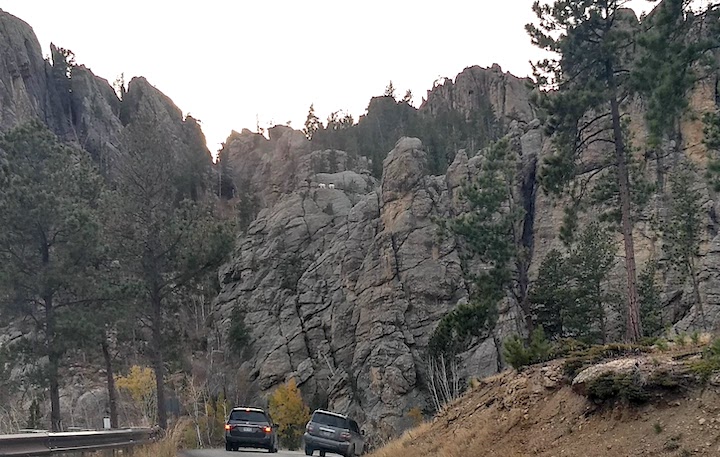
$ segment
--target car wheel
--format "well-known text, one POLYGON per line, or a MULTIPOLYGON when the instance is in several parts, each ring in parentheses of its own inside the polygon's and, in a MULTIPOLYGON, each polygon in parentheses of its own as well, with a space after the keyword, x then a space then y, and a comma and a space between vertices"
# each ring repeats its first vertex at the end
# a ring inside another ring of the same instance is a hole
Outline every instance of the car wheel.
POLYGON ((350 447, 347 452, 346 457, 354 457, 355 453, 354 449, 354 445, 350 447))
POLYGON ((228 451, 232 451, 232 447, 230 443, 228 442, 226 442, 225 445, 225 450, 228 451))
POLYGON ((305 446, 305 455, 308 456, 312 456, 312 455, 314 451, 313 449, 307 446, 305 446))
POLYGON ((325 457, 326 452, 323 450, 320 451, 320 456, 323 457, 325 457))
POLYGON ((239 450, 239 446, 233 446, 232 449, 233 451, 237 451, 239 450))

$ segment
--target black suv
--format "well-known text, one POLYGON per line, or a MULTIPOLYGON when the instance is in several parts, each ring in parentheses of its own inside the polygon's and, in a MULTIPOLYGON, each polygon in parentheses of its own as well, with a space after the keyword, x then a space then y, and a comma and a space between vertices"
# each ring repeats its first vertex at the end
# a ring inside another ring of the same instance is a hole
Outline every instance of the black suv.
POLYGON ((346 457, 361 455, 364 451, 364 432, 361 432, 356 422, 345 415, 317 409, 306 426, 306 431, 303 437, 305 454, 309 456, 316 450, 320 450, 320 456, 325 456, 326 452, 336 453, 346 457))
POLYGON ((272 421, 269 415, 263 410, 258 408, 244 407, 235 407, 231 412, 225 426, 225 445, 226 451, 237 451, 239 447, 265 448, 271 453, 277 452, 278 448, 278 443, 276 431, 276 426, 272 421))

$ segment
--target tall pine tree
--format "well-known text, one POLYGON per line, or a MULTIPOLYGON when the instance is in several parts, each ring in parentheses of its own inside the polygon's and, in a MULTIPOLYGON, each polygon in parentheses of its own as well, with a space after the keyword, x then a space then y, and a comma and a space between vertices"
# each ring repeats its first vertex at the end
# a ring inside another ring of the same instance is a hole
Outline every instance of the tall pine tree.
POLYGON ((175 297, 181 290, 211 272, 222 262, 232 246, 231 227, 216 217, 212 205, 205 202, 185 199, 183 184, 177 165, 178 156, 170 134, 164 131, 151 119, 139 119, 128 126, 123 144, 125 155, 119 165, 116 183, 107 205, 110 220, 108 231, 116 250, 112 254, 122 268, 135 302, 139 304, 138 311, 140 322, 145 322, 150 333, 150 349, 156 384, 158 423, 163 430, 167 425, 165 390, 166 356, 171 347, 169 315, 176 301, 175 297))
POLYGON ((635 16, 623 9, 624 1, 614 0, 558 0, 550 5, 534 4, 533 9, 539 20, 538 25, 529 24, 526 28, 536 46, 553 53, 558 57, 539 61, 534 66, 540 86, 558 88, 557 93, 547 97, 544 104, 550 115, 548 126, 554 136, 556 154, 544 162, 540 177, 545 189, 559 193, 569 189, 577 177, 583 176, 587 179, 609 173, 613 174, 620 214, 620 227, 624 242, 627 287, 626 340, 637 341, 642 335, 637 287, 631 199, 630 174, 628 168, 629 145, 623 127, 621 104, 632 95, 628 75, 631 71, 632 59, 630 55, 638 25, 635 16))
POLYGON ((703 197, 697 186, 697 175, 694 171, 693 167, 687 164, 679 164, 670 177, 670 189, 668 214, 662 230, 664 246, 670 260, 670 264, 677 269, 683 279, 689 279, 693 289, 693 297, 696 313, 703 328, 707 326, 699 285, 699 271, 700 245, 704 236, 704 226, 703 221, 706 216, 703 210, 703 197))
MULTIPOLYGON (((556 56, 537 62, 534 66, 539 85, 557 90, 557 94, 543 97, 543 105, 550 114, 548 129, 554 134, 556 154, 545 162, 541 175, 545 189, 557 193, 572 191, 573 196, 581 198, 594 178, 599 177, 606 188, 604 194, 617 204, 621 232, 623 236, 627 282, 626 295, 626 340, 637 341, 642 334, 637 286, 633 233, 634 222, 632 212, 633 197, 643 193, 632 177, 631 168, 632 156, 627 130, 623 128, 623 104, 640 93, 646 102, 650 149, 656 147, 662 137, 676 122, 686 105, 686 95, 694 82, 693 66, 714 44, 713 32, 692 36, 691 29, 706 17, 715 17, 717 8, 711 6, 698 17, 690 13, 690 2, 686 0, 665 0, 641 25, 625 5, 629 2, 622 0, 557 0, 548 5, 535 1, 533 8, 539 20, 537 25, 529 24, 526 28, 534 44, 556 56)), ((575 207, 568 209, 568 215, 575 216, 575 207)))
POLYGON ((101 193, 101 180, 85 152, 63 144, 39 122, 33 122, 8 132, 0 138, 0 150, 5 151, 6 179, 0 181, 0 297, 0 316, 6 319, 21 316, 34 327, 27 334, 31 341, 22 346, 28 351, 33 363, 46 358, 43 375, 49 389, 51 408, 51 427, 52 431, 63 430, 60 408, 60 363, 68 344, 61 336, 66 325, 74 320, 73 313, 79 305, 86 303, 87 277, 100 257, 99 240, 101 231, 98 214, 98 204, 101 193))
POLYGON ((528 298, 528 282, 529 254, 525 242, 524 205, 520 194, 521 176, 517 147, 510 138, 505 137, 482 152, 483 158, 477 178, 463 186, 461 198, 468 206, 469 211, 449 221, 449 229, 459 238, 462 247, 477 259, 490 267, 474 279, 475 288, 474 295, 476 300, 481 300, 493 306, 510 292, 520 306, 529 336, 533 328, 528 298))

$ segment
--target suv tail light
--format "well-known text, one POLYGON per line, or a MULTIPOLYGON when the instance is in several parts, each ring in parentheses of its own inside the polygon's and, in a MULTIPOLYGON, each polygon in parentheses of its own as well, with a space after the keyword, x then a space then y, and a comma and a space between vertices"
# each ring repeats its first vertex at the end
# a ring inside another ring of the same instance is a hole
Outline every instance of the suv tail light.
POLYGON ((311 432, 314 431, 314 427, 311 422, 308 422, 306 425, 306 430, 307 432, 311 432))
POLYGON ((225 424, 225 430, 227 431, 231 430, 232 426, 229 424, 225 424))
POLYGON ((270 426, 267 426, 263 427, 264 432, 266 433, 270 433, 272 432, 272 428, 270 426))
POLYGON ((350 432, 344 431, 340 433, 340 438, 345 441, 350 441, 351 436, 350 432))

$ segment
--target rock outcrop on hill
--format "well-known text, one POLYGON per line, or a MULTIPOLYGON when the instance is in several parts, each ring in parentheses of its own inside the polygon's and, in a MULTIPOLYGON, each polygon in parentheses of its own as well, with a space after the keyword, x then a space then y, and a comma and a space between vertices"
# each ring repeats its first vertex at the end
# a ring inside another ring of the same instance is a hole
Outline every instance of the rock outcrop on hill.
POLYGON ((202 131, 194 119, 183 116, 181 111, 171 100, 142 77, 131 79, 121 101, 107 80, 93 74, 88 67, 65 61, 63 50, 54 46, 50 50, 54 61, 45 60, 38 40, 29 24, 0 9, 0 133, 30 120, 40 120, 60 137, 88 151, 105 173, 112 175, 112 165, 119 157, 124 126, 137 119, 149 118, 176 140, 180 150, 199 157, 209 171, 211 160, 202 131))
POLYGON ((442 112, 456 111, 468 118, 473 114, 491 108, 496 118, 503 120, 508 124, 513 120, 529 121, 535 118, 535 110, 530 102, 530 90, 533 82, 528 78, 519 78, 502 70, 499 64, 494 64, 488 69, 477 66, 468 67, 459 74, 454 81, 446 78, 432 89, 427 91, 426 99, 420 109, 427 112, 431 115, 436 115, 442 112))
MULTIPOLYGON (((355 414, 377 438, 386 438, 411 424, 406 412, 415 407, 429 408, 426 361, 428 340, 439 319, 468 296, 467 277, 453 238, 442 238, 436 220, 461 211, 456 195, 463 182, 476 173, 481 156, 469 158, 461 152, 444 177, 427 175, 427 156, 419 139, 401 138, 385 160, 379 187, 369 175, 348 171, 309 174, 297 189, 284 195, 267 197, 278 202, 261 211, 238 244, 236 257, 220 271, 222 291, 217 300, 217 318, 225 328, 234 308, 240 308, 249 332, 249 357, 242 365, 237 376, 246 376, 235 385, 255 384, 262 394, 294 375, 306 396, 316 404, 355 414)), ((465 355, 472 373, 488 375, 499 370, 498 339, 516 331, 513 304, 508 304, 496 334, 465 355)), ((521 129, 516 123, 511 131, 520 154, 530 166, 525 172, 532 174, 543 143, 538 122, 521 129)), ((279 168, 276 148, 264 151, 267 163, 279 168)), ((274 140, 260 140, 260 145, 285 144, 284 137, 274 140)), ((331 151, 317 152, 315 157, 327 158, 331 151)), ((261 154, 256 150, 244 153, 251 158, 261 154)), ((299 132, 285 131, 285 137, 299 132)), ((239 136, 250 140, 250 133, 239 136)))
POLYGON ((60 106, 59 96, 51 80, 51 64, 43 59, 43 55, 38 41, 32 29, 28 24, 13 16, 0 10, 0 79, 0 130, 4 131, 24 121, 32 119, 41 119, 55 130, 61 129, 66 122, 60 106))

